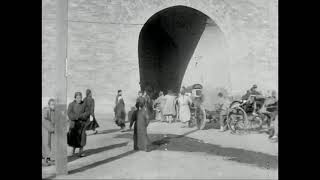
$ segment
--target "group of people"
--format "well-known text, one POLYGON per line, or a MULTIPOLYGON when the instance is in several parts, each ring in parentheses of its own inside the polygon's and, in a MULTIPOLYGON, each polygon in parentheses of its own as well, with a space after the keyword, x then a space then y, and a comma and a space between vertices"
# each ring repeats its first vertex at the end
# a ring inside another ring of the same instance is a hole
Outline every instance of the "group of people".
POLYGON ((190 96, 186 94, 186 90, 183 86, 178 96, 176 96, 170 89, 166 95, 164 95, 162 91, 160 91, 159 96, 155 101, 154 103, 154 107, 156 111, 156 120, 160 120, 161 122, 165 122, 172 123, 175 119, 176 121, 180 121, 183 123, 183 127, 186 127, 191 118, 191 113, 190 108, 192 104, 192 101, 190 96))
MULTIPOLYGON (((137 150, 150 151, 150 141, 147 134, 147 127, 152 117, 153 110, 152 109, 152 101, 150 97, 147 93, 145 90, 145 92, 139 91, 135 106, 131 108, 131 110, 128 114, 128 118, 130 122, 130 129, 131 131, 133 125, 134 127, 133 139, 134 141, 134 150, 137 150)), ((122 95, 122 90, 118 90, 118 92, 116 98, 114 109, 114 119, 116 124, 121 128, 122 132, 124 132, 125 126, 126 113, 125 108, 125 104, 122 95)))
MULTIPOLYGON (((277 142, 278 138, 278 100, 276 91, 272 91, 270 96, 267 97, 268 101, 269 102, 265 103, 266 108, 262 108, 260 109, 260 113, 265 113, 270 114, 270 117, 272 121, 272 126, 269 138, 274 142, 277 142)), ((257 99, 263 97, 262 93, 258 91, 257 90, 257 85, 253 85, 246 93, 246 94, 241 97, 242 101, 244 102, 243 107, 246 111, 246 113, 250 113, 255 116, 257 116, 258 105, 257 104, 258 103, 257 99)), ((221 93, 220 93, 218 94, 219 98, 216 109, 220 114, 220 131, 222 132, 226 130, 226 117, 228 113, 230 104, 232 102, 221 93)), ((262 104, 258 104, 261 106, 262 106, 262 104)))
MULTIPOLYGON (((190 94, 186 93, 186 88, 182 87, 182 89, 177 97, 170 89, 165 96, 162 90, 161 92, 160 90, 158 98, 153 101, 146 91, 139 91, 135 106, 131 108, 131 110, 128 115, 128 118, 130 122, 130 131, 134 125, 133 140, 134 138, 134 150, 139 150, 150 151, 150 141, 147 134, 147 128, 151 119, 155 119, 164 122, 172 123, 174 121, 181 121, 184 127, 190 126, 192 100, 190 94)), ((86 131, 91 130, 96 134, 99 126, 95 117, 94 109, 95 105, 91 90, 87 88, 86 93, 86 97, 82 99, 82 92, 76 92, 74 96, 74 101, 68 105, 67 114, 70 121, 70 126, 67 135, 67 142, 69 146, 73 148, 72 155, 74 155, 76 148, 79 148, 78 157, 85 157, 83 150, 86 144, 86 131)), ((44 163, 49 165, 54 163, 54 152, 53 154, 55 125, 54 118, 56 101, 53 99, 48 100, 48 107, 43 108, 42 129, 42 154, 44 163)), ((114 119, 116 124, 124 131, 125 127, 126 113, 124 100, 122 96, 122 90, 118 90, 115 101, 114 112, 115 114, 114 119)), ((220 124, 220 131, 226 131, 226 124, 225 120, 228 113, 228 109, 231 102, 221 91, 218 95, 218 100, 216 104, 216 111, 219 112, 220 124)), ((256 90, 258 86, 254 85, 242 98, 246 103, 247 109, 251 109, 252 113, 256 113, 257 106, 252 95, 257 96, 262 94, 256 90)), ((278 140, 278 111, 277 111, 271 115, 274 120, 274 126, 272 135, 270 138, 274 140, 278 140)), ((277 105, 278 101, 276 96, 276 92, 274 91, 271 96, 271 105, 277 105)))
MULTIPOLYGON (((70 123, 69 130, 67 134, 67 144, 73 148, 72 155, 74 155, 76 148, 79 148, 79 157, 84 157, 83 149, 86 144, 86 131, 92 130, 96 134, 99 132, 96 130, 99 126, 99 125, 95 117, 94 109, 95 107, 95 102, 92 97, 92 93, 90 89, 86 89, 86 98, 82 99, 82 92, 76 92, 74 96, 74 101, 68 105, 67 113, 70 123)), ((48 165, 54 164, 54 148, 55 144, 54 138, 55 124, 54 120, 55 110, 55 106, 56 102, 53 98, 48 101, 48 107, 43 108, 42 121, 42 150, 43 164, 48 165)))

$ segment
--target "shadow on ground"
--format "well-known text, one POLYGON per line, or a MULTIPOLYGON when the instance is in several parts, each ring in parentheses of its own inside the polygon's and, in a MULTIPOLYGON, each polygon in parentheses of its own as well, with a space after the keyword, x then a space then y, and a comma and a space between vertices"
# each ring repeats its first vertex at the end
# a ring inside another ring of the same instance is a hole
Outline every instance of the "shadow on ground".
POLYGON ((106 163, 108 163, 119 159, 134 153, 135 152, 137 151, 131 150, 133 151, 129 151, 113 157, 102 160, 88 165, 80 168, 69 171, 68 175, 69 174, 72 174, 84 171, 88 169, 90 169, 106 163))
MULTIPOLYGON (((100 153, 101 153, 101 152, 117 148, 125 146, 127 146, 128 142, 123 143, 115 144, 108 146, 102 147, 94 149, 83 150, 87 157, 88 156, 95 154, 100 153)), ((68 162, 71 162, 79 158, 78 156, 68 156, 68 162)))
MULTIPOLYGON (((187 135, 197 131, 199 131, 196 129, 181 135, 167 134, 148 134, 149 138, 152 143, 152 149, 155 151, 171 151, 194 152, 203 152, 211 155, 222 156, 228 160, 237 162, 256 166, 261 168, 270 169, 278 169, 278 158, 279 157, 259 152, 252 151, 243 149, 226 147, 222 147, 218 145, 213 144, 205 143, 201 140, 196 139, 188 137, 186 137, 187 135)), ((111 162, 130 155, 138 151, 131 150, 122 154, 99 161, 70 171, 69 170, 69 174, 72 174, 84 171, 98 166, 107 163, 111 162)), ((85 152, 87 156, 98 153, 108 150, 124 146, 125 146, 129 143, 128 142, 116 144, 109 146, 93 149, 86 150, 85 152)), ((133 139, 132 133, 122 133, 114 137, 117 138, 122 138, 133 139)), ((68 157, 68 163, 78 158, 76 157, 68 157)), ((52 176, 48 178, 49 180, 55 176, 52 176)))
POLYGON ((98 132, 97 134, 90 134, 86 136, 89 136, 103 134, 107 134, 111 133, 118 132, 121 130, 119 129, 111 129, 107 130, 99 131, 98 132))
MULTIPOLYGON (((149 138, 152 143, 152 149, 157 150, 164 151, 162 150, 171 151, 194 152, 203 152, 211 155, 222 156, 229 160, 237 162, 256 166, 261 168, 270 169, 278 169, 278 158, 279 157, 259 152, 236 148, 226 147, 222 147, 218 145, 213 144, 205 143, 201 140, 196 139, 185 136, 192 133, 198 130, 194 130, 181 135, 167 134, 165 138, 163 134, 148 134, 149 138)), ((114 138, 126 138, 131 139, 133 138, 131 133, 126 133, 124 134, 120 134, 114 138)))

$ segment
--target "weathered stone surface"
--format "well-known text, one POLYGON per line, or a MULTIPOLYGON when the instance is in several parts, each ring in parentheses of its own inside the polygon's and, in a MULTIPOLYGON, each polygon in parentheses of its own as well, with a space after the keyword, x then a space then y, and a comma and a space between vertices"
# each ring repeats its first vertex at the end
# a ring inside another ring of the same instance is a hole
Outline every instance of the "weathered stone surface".
MULTIPOLYGON (((182 5, 197 9, 211 18, 218 26, 225 38, 229 60, 228 64, 230 84, 230 90, 234 93, 242 93, 255 82, 262 90, 277 89, 278 59, 278 0, 273 0, 69 0, 68 69, 70 75, 68 79, 68 96, 71 101, 76 90, 84 93, 86 88, 91 88, 95 95, 97 103, 97 110, 108 113, 112 112, 115 94, 118 89, 123 89, 127 106, 132 106, 139 87, 138 45, 139 33, 144 23, 153 15, 163 9, 177 5, 182 5)), ((54 73, 56 68, 54 64, 55 56, 55 0, 43 0, 43 92, 44 102, 49 97, 54 96, 55 82, 53 82, 54 73)))

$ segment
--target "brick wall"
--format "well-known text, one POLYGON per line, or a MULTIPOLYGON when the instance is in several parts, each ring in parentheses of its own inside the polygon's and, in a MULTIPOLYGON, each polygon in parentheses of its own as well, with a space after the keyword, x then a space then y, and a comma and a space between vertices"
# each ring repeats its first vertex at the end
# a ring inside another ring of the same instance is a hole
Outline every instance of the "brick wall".
MULTIPOLYGON (((222 75, 228 80, 219 82, 227 85, 231 93, 242 93, 255 82, 262 90, 277 89, 278 75, 278 52, 277 29, 278 25, 277 0, 167 0, 69 0, 68 56, 68 98, 70 102, 73 98, 73 92, 78 91, 85 92, 86 88, 91 88, 95 96, 97 111, 103 113, 111 113, 117 89, 123 89, 124 98, 128 108, 134 104, 136 94, 139 88, 138 41, 140 31, 144 23, 153 15, 162 9, 177 5, 185 5, 196 9, 208 15, 218 26, 225 39, 226 47, 225 53, 229 60, 226 64, 215 62, 227 69, 228 74, 222 75)), ((46 99, 55 95, 55 83, 53 79, 56 67, 54 63, 55 59, 55 0, 43 0, 43 46, 43 84, 42 88, 44 105, 46 103, 46 99)), ((198 57, 205 57, 202 50, 198 48, 190 62, 194 61, 198 57)))

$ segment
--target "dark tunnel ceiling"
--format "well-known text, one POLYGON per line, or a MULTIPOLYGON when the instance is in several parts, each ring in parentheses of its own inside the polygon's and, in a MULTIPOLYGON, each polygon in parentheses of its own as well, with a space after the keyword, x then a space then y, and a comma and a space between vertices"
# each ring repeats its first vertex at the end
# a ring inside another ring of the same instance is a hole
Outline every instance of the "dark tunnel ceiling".
POLYGON ((139 37, 139 45, 138 49, 139 59, 140 81, 141 89, 143 90, 150 86, 157 91, 161 90, 165 92, 170 89, 175 92, 179 91, 186 69, 201 36, 206 26, 217 26, 208 16, 197 10, 183 6, 175 6, 163 10, 155 14, 146 22, 141 31, 139 37))

